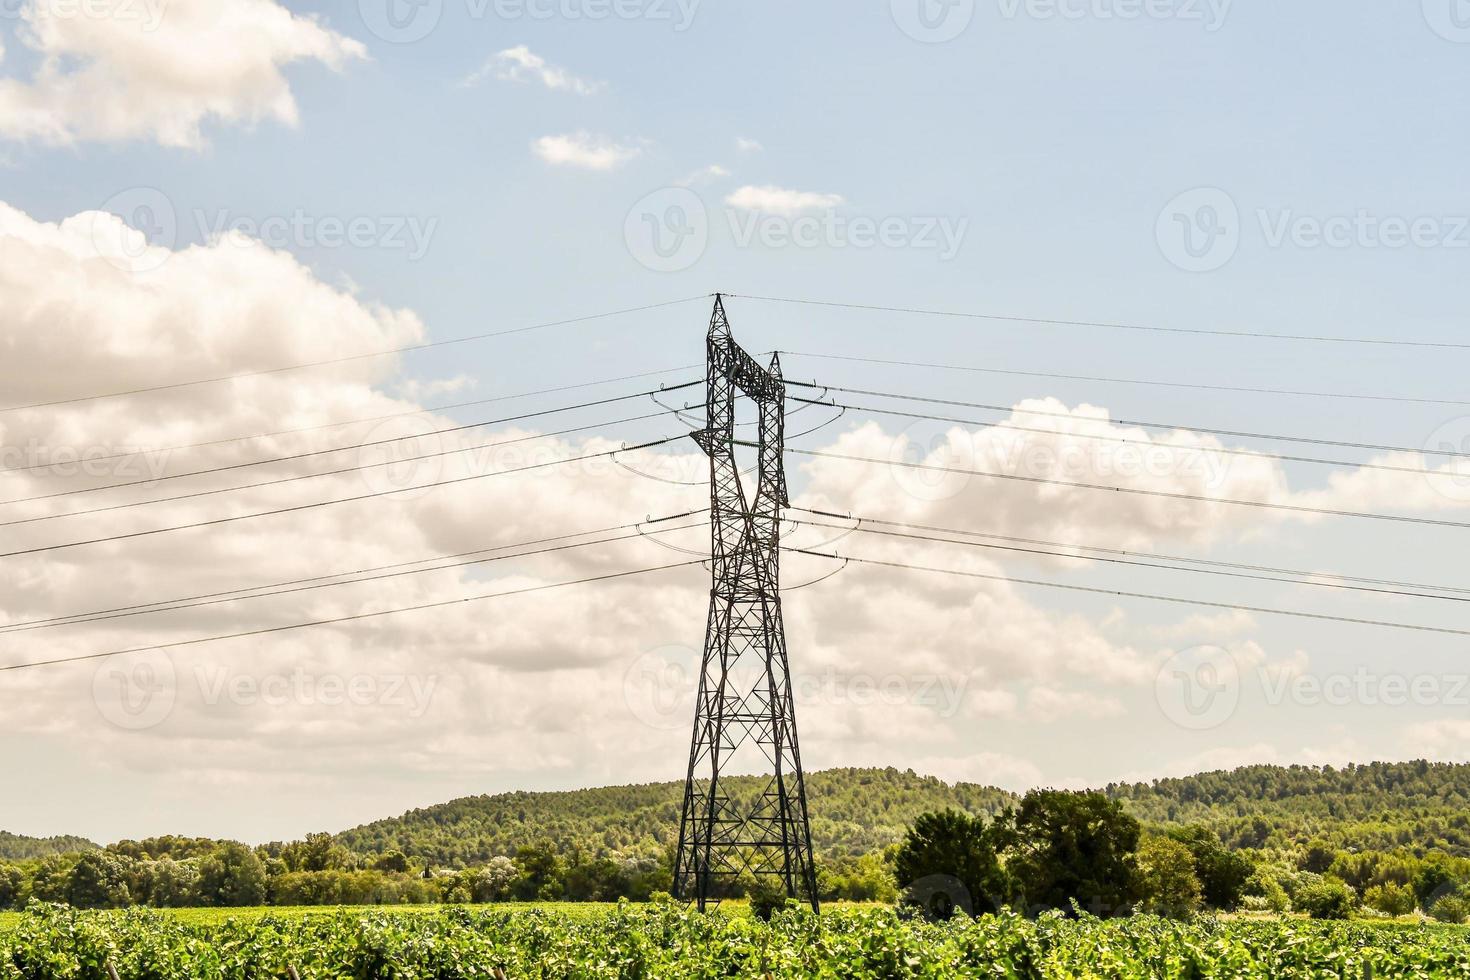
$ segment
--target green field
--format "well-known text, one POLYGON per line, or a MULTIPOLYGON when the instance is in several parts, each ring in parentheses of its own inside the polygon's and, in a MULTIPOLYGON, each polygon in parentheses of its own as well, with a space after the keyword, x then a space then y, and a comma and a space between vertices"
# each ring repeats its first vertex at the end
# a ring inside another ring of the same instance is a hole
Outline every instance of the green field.
POLYGON ((1412 923, 1328 923, 1242 918, 1178 922, 1145 916, 1113 921, 1046 916, 1034 921, 1008 915, 938 924, 903 921, 889 907, 836 907, 816 917, 805 911, 785 912, 765 924, 738 907, 703 915, 676 906, 571 906, 560 905, 324 910, 222 910, 77 912, 57 907, 10 916, 0 939, 0 980, 105 980, 109 963, 123 980, 248 980, 297 976, 322 980, 448 980, 497 977, 583 978, 846 977, 1139 978, 1232 978, 1267 978, 1470 977, 1470 929, 1412 923))

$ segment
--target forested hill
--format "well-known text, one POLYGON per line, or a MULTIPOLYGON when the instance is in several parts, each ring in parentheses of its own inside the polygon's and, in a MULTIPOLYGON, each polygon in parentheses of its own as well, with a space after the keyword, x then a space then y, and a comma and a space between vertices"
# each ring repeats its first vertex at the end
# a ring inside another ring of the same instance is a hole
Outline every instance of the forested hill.
MULTIPOLYGON (((1470 764, 1380 763, 1334 768, 1256 766, 1147 783, 1110 785, 1104 789, 1144 822, 1155 824, 1208 823, 1231 847, 1280 847, 1317 838, 1352 849, 1436 849, 1470 857, 1470 764)), ((338 842, 357 853, 401 852, 436 865, 452 867, 476 864, 540 839, 597 850, 656 852, 671 845, 677 835, 682 783, 673 782, 550 793, 520 792, 460 799, 340 833, 338 842)), ((966 783, 951 784, 896 769, 839 769, 808 774, 808 788, 814 844, 820 856, 862 855, 896 842, 917 814, 949 807, 990 814, 1016 801, 1003 790, 966 783)), ((736 798, 754 794, 764 782, 751 776, 726 780, 736 798)))
POLYGON ((84 838, 69 836, 38 838, 19 836, 0 830, 0 859, 11 860, 24 860, 58 854, 79 852, 98 849, 98 845, 84 838))
POLYGON ((1373 763, 1338 768, 1255 766, 1146 783, 1109 785, 1105 790, 1144 822, 1175 824, 1204 823, 1216 830, 1230 847, 1260 848, 1319 838, 1345 849, 1438 849, 1460 856, 1470 856, 1470 765, 1419 762, 1373 763))
MULTIPOLYGON (((337 835, 339 844, 359 853, 380 853, 395 849, 443 867, 482 863, 497 854, 513 854, 518 846, 545 838, 564 844, 577 843, 594 850, 646 850, 653 853, 677 842, 683 785, 682 781, 562 792, 518 792, 461 799, 370 824, 337 835)), ((891 769, 839 769, 807 774, 807 785, 814 847, 821 856, 869 854, 901 839, 908 825, 922 812, 951 808, 992 814, 1015 800, 1002 790, 964 783, 955 784, 891 769)), ((758 777, 729 777, 721 782, 735 799, 750 798, 766 784, 758 777)))

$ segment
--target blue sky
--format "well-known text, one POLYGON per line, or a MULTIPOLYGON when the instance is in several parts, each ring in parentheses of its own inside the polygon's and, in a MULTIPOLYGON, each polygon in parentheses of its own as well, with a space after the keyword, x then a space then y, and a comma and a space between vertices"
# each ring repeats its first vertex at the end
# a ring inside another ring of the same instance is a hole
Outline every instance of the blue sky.
MULTIPOLYGON (((156 218, 152 244, 169 251, 210 245, 210 229, 305 225, 268 244, 362 307, 411 311, 432 341, 714 293, 1219 331, 1463 343, 1470 236, 1463 101, 1470 72, 1470 10, 1459 0, 1360 5, 1189 0, 923 0, 854 4, 631 0, 617 8, 558 1, 529 8, 503 0, 358 0, 280 5, 338 37, 341 64, 278 57, 298 117, 292 125, 255 105, 237 121, 204 111, 196 145, 170 145, 145 120, 126 135, 92 133, 79 121, 65 140, 23 133, 15 107, 38 95, 0 86, 0 200, 42 224, 94 210, 156 218), (708 244, 655 269, 638 229, 677 218, 699 222, 708 244), (757 225, 778 236, 801 226, 837 238, 812 246, 739 240, 757 225), (369 236, 357 245, 322 245, 320 229, 363 219, 369 236), (853 222, 892 225, 893 242, 859 248, 853 222), (389 4, 407 36, 385 28, 389 4), (945 228, 954 248, 926 247, 945 228)), ((1060 374, 1467 401, 1464 351, 1164 333, 788 305, 734 297, 728 310, 748 350, 786 349, 1060 374)), ((818 731, 816 763, 930 765, 996 752, 1005 759, 941 772, 986 781, 1083 783, 1243 761, 1334 761, 1410 755, 1420 722, 1460 723, 1467 705, 1272 709, 1253 694, 1227 727, 1165 739, 1133 718, 1153 698, 1148 680, 1116 695, 1127 714, 954 722, 947 749, 818 731)), ((1104 407, 1113 417, 1401 446, 1464 448, 1464 406, 1192 390, 791 359, 788 377, 1001 405, 1039 397, 1104 407)), ((426 405, 699 362, 708 300, 413 355, 368 385, 426 405), (421 397, 426 384, 458 380, 457 393, 421 397)), ((1189 625, 1190 610, 1017 587, 1047 617, 1079 616, 1121 645, 1153 655, 1206 642, 1256 643, 1266 664, 1424 672, 1451 679, 1464 667, 1462 639, 1257 616, 1247 626, 1189 625)), ((1079 515, 1074 538, 1233 561, 1462 585, 1453 529, 1370 521, 1254 522, 1235 517, 1197 537, 1132 536, 1079 515)), ((1091 585, 1453 627, 1455 606, 1092 567, 1067 573, 1091 585)), ((463 792, 622 780, 616 767, 550 761, 540 769, 425 776, 405 760, 381 802, 364 791, 310 816, 341 823, 463 792)), ((32 0, 0 1, 0 79, 24 87, 40 64, 32 0)), ((1294 500, 1393 511, 1393 497, 1330 486, 1328 467, 1284 463, 1294 500)), ((191 828, 252 838, 316 830, 259 811, 228 818, 197 800, 182 812, 191 828)), ((74 357, 106 388, 109 364, 60 341, 37 362, 11 361, 17 380, 74 357)), ((1009 519, 972 486, 951 518, 1003 532, 1009 519)), ((77 742, 26 729, 39 766, 61 766, 77 742)), ((103 836, 139 831, 156 799, 139 790, 131 817, 79 829, 103 836)), ((124 785, 138 773, 102 764, 57 778, 56 801, 83 775, 124 785)), ((1 824, 40 833, 60 812, 41 802, 1 824)), ((1462 500, 1414 501, 1406 513, 1451 519, 1462 500)), ((279 354, 317 350, 305 319, 279 354)), ((657 777, 657 746, 626 778, 657 777)), ((1338 448, 1310 451, 1360 463, 1376 454, 1338 448)), ((945 426, 917 426, 909 436, 929 446, 945 426)), ((1261 441, 1224 439, 1225 445, 1305 452, 1261 441)), ((336 343, 395 340, 344 331, 336 343)), ((822 434, 829 441, 859 424, 854 416, 822 434)), ((252 408, 232 431, 264 427, 252 408)), ((803 469, 801 489, 830 486, 803 469)))

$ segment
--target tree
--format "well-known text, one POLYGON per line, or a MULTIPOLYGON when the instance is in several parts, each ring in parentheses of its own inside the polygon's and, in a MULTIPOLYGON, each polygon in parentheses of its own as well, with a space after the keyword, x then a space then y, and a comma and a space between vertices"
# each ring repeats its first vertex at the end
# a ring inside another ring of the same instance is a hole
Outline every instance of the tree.
POLYGON ((375 860, 372 866, 375 870, 387 873, 406 873, 409 868, 408 858, 399 850, 391 850, 375 860))
POLYGON ((1327 841, 1319 839, 1310 842, 1301 859, 1300 866, 1302 870, 1320 874, 1327 872, 1338 856, 1337 850, 1327 841))
POLYGON ((1407 886, 1390 882, 1369 888, 1364 896, 1364 903, 1385 915, 1394 916, 1406 915, 1414 911, 1417 901, 1412 889, 1407 886))
POLYGON ((6 863, 0 863, 0 910, 19 907, 26 877, 19 867, 6 863))
POLYGON ((264 903, 267 893, 267 879, 263 862, 248 846, 234 842, 225 842, 200 862, 199 892, 201 901, 208 905, 231 907, 253 906, 264 903))
MULTIPOLYGON (((909 829, 895 856, 895 873, 909 904, 928 905, 933 891, 927 884, 939 877, 953 878, 966 890, 971 912, 995 912, 1014 898, 1014 884, 1002 864, 1001 855, 1014 839, 1009 817, 1004 815, 994 821, 953 810, 921 814, 909 829)), ((928 909, 933 917, 946 918, 953 912, 952 906, 928 909)), ((948 906, 958 901, 958 896, 946 895, 948 906)))
POLYGON ((1201 885, 1203 902, 1214 908, 1227 911, 1235 909, 1241 903, 1246 883, 1254 871, 1254 865, 1246 856, 1226 849, 1219 836, 1211 829, 1201 824, 1170 830, 1168 836, 1186 846, 1192 854, 1195 874, 1201 885))
POLYGON ((1430 910, 1430 914, 1436 921, 1455 924, 1462 924, 1470 914, 1470 903, 1465 899, 1455 895, 1447 895, 1434 903, 1430 910))
POLYGON ((128 906, 132 901, 128 887, 132 861, 103 851, 92 851, 82 854, 71 870, 66 888, 66 901, 75 908, 119 908, 128 906))
POLYGON ((72 868, 76 861, 76 856, 52 855, 42 859, 31 875, 31 897, 44 902, 67 902, 72 868))
POLYGON ((1124 811, 1120 803, 1098 793, 1034 790, 1025 796, 1014 820, 1019 852, 1010 865, 1030 910, 1058 909, 1070 913, 1074 902, 1084 910, 1100 916, 1126 915, 1137 898, 1136 870, 1133 859, 1141 833, 1139 822, 1124 811))
POLYGON ((1197 910, 1201 901, 1201 884, 1195 873, 1195 859, 1189 848, 1180 842, 1167 837, 1148 836, 1143 839, 1136 854, 1139 895, 1143 910, 1154 914, 1178 918, 1187 917, 1197 910))
POLYGON ((520 872, 520 878, 517 885, 517 895, 524 900, 555 900, 561 898, 564 890, 563 864, 558 855, 554 842, 548 839, 518 849, 515 862, 520 872))
POLYGON ((1345 882, 1332 877, 1324 877, 1320 881, 1303 887, 1294 898, 1297 910, 1305 913, 1314 919, 1337 920, 1350 918, 1357 904, 1357 896, 1345 882))

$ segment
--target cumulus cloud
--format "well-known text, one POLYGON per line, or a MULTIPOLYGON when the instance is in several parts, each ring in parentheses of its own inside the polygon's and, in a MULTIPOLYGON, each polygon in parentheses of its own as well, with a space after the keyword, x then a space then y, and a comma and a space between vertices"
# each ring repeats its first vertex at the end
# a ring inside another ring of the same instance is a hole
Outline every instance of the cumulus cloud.
POLYGON ((585 131, 571 134, 540 137, 533 144, 533 150, 540 159, 552 165, 597 171, 613 170, 637 157, 641 152, 638 147, 618 143, 604 137, 595 136, 585 131))
POLYGON ((769 185, 759 186, 747 185, 739 188, 726 197, 725 201, 728 206, 744 210, 765 212, 785 216, 792 216, 807 212, 828 210, 845 204, 843 196, 835 194, 800 191, 769 185))
MULTIPOLYGON (((654 543, 625 524, 704 508, 706 461, 688 439, 618 457, 649 480, 604 458, 559 463, 682 430, 671 421, 615 424, 556 437, 556 417, 446 432, 464 423, 423 409, 422 399, 462 384, 404 377, 393 357, 0 415, 4 502, 325 449, 333 454, 29 503, 0 503, 5 522, 195 491, 240 488, 208 496, 6 527, 6 551, 377 493, 381 496, 267 517, 7 559, 0 629, 9 623, 222 592, 236 600, 39 630, 0 632, 0 663, 19 663, 323 620, 339 623, 86 664, 0 674, 0 739, 28 738, 56 757, 87 758, 89 780, 118 778, 108 811, 66 821, 60 809, 22 830, 75 830, 109 838, 184 829, 262 839, 339 826, 470 792, 678 778, 669 762, 687 751, 689 670, 645 672, 647 654, 671 648, 697 658, 708 599, 708 574, 696 565, 578 586, 559 583, 688 561, 708 544, 701 515, 654 543), (533 556, 487 549, 609 527, 615 540, 533 556), (249 598, 263 586, 359 570, 406 571, 413 575, 354 576, 353 584, 249 598), (438 603, 420 612, 344 620, 381 610, 438 603), (312 474, 310 480, 244 489, 243 484, 312 474)), ((1071 738, 1104 744, 1120 710, 1152 694, 1167 630, 1043 596, 1011 580, 1032 567, 1081 576, 1096 566, 1081 551, 1054 558, 916 542, 810 526, 789 528, 789 545, 974 572, 989 578, 962 578, 852 563, 829 582, 793 593, 785 608, 807 765, 888 764, 1019 788, 1068 775, 1044 754, 1071 738)), ((419 317, 326 285, 291 256, 235 234, 175 252, 151 247, 113 215, 85 213, 53 225, 0 205, 0 328, 9 345, 0 376, 10 404, 27 404, 409 346, 429 336, 419 317)), ((1221 504, 1221 499, 1298 500, 1273 460, 1223 454, 1218 440, 1185 431, 1152 436, 1113 422, 1102 408, 1027 401, 995 426, 901 431, 869 422, 803 445, 872 462, 806 456, 791 477, 799 508, 1127 549, 1180 541, 1206 547, 1259 525, 1263 514, 1221 504), (1043 483, 913 470, 925 463, 1055 480, 1043 483), (1081 490, 1078 481, 1189 494, 1191 500, 1081 490)), ((1232 751, 1192 742, 1171 769, 1281 757, 1266 737, 1232 751)), ((1244 619, 1194 619, 1188 629, 1229 640, 1243 668, 1266 662, 1244 619)), ((787 583, 809 582, 836 569, 831 560, 798 554, 785 560, 787 583)), ((551 396, 503 405, 503 418, 557 405, 551 396)), ((1445 746, 1462 732, 1425 733, 1445 746)))
POLYGON ((198 149, 206 143, 201 127, 209 119, 238 125, 273 120, 290 126, 298 123, 298 108, 282 68, 296 62, 317 62, 335 70, 368 54, 362 44, 332 31, 314 17, 296 15, 273 0, 111 0, 77 4, 27 0, 19 11, 24 28, 18 37, 41 58, 31 79, 0 78, 0 137, 53 144, 150 139, 164 146, 198 149))
POLYGON ((535 81, 554 91, 566 91, 581 95, 593 95, 605 90, 606 82, 588 80, 549 63, 523 44, 498 52, 482 67, 464 80, 464 85, 472 86, 492 76, 500 80, 523 83, 535 81))

